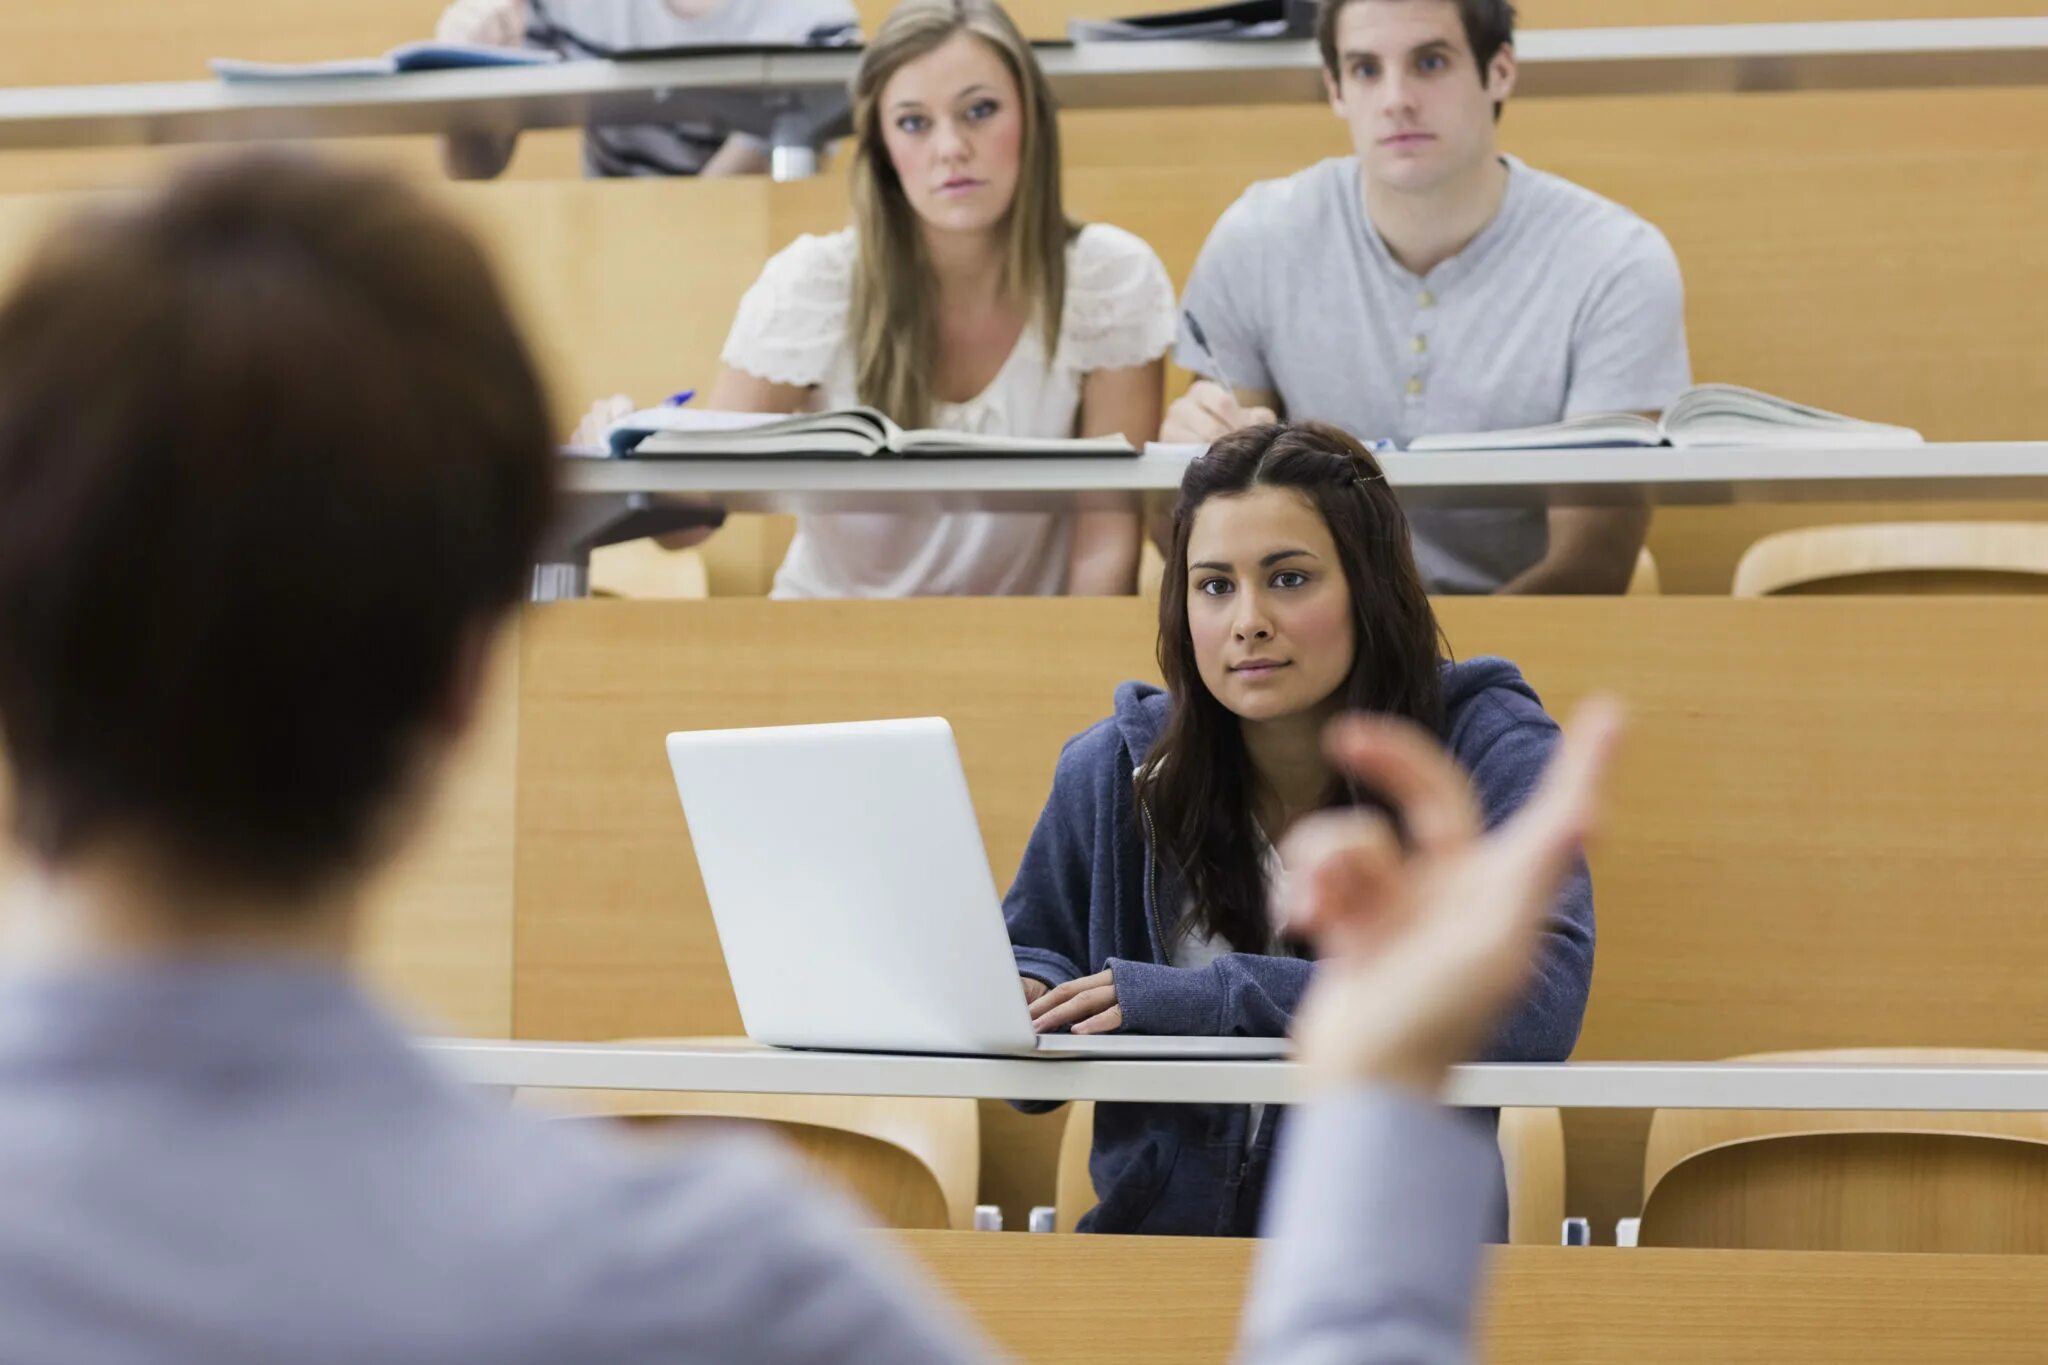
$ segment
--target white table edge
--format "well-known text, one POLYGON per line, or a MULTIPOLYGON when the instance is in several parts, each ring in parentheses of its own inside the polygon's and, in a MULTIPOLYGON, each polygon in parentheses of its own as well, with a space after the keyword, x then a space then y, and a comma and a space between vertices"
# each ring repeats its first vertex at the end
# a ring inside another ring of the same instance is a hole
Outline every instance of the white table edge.
MULTIPOLYGON (((460 1080, 488 1086, 866 1095, 908 1095, 1044 1101, 1093 1100, 1174 1103, 1296 1103, 1310 1097, 1310 1076, 1297 1064, 1285 1061, 1037 1059, 779 1050, 738 1040, 702 1046, 429 1038, 419 1042, 426 1056, 460 1080)), ((1646 1108, 2048 1112, 2048 1065, 1865 1065, 1642 1061, 1467 1065, 1454 1069, 1442 1098, 1460 1107, 1646 1108)))

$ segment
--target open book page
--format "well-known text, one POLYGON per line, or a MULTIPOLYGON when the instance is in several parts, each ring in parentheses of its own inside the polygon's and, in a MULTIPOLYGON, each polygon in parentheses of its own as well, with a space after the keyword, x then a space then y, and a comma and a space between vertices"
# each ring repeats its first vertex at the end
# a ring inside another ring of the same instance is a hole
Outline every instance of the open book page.
POLYGON ((661 407, 638 411, 611 427, 608 438, 616 452, 641 457, 745 458, 749 457, 824 458, 872 456, 888 448, 903 433, 885 415, 871 408, 859 407, 816 413, 786 414, 737 413, 682 407, 661 407))
POLYGON ((396 72, 396 64, 387 56, 294 63, 264 62, 230 58, 210 58, 209 67, 218 78, 229 82, 318 79, 390 75, 396 72))
POLYGON ((615 453, 637 457, 752 458, 859 458, 894 454, 912 457, 977 456, 1135 456, 1137 450, 1121 435, 1087 439, 1045 439, 933 429, 905 431, 873 407, 856 407, 790 415, 722 412, 684 407, 658 407, 635 412, 608 429, 607 440, 615 453))
POLYGON ((1735 385, 1712 384, 1693 387, 1675 401, 1663 419, 1662 426, 1673 446, 1690 448, 1788 446, 1808 448, 1883 447, 1923 444, 1922 434, 1909 428, 1861 420, 1735 385))
POLYGON ((1416 438, 1406 447, 1410 452, 1444 451, 1560 449, 1624 446, 1659 446, 1665 442, 1656 422, 1631 413, 1586 414, 1541 426, 1485 432, 1430 435, 1416 438))
POLYGON ((911 457, 952 456, 1137 456, 1138 450, 1121 434, 1090 438, 1033 438, 932 429, 921 429, 902 433, 892 446, 897 453, 911 457))
POLYGON ((1069 19, 1067 34, 1073 42, 1226 39, 1286 36, 1288 28, 1285 0, 1244 0, 1240 3, 1227 3, 1119 19, 1069 19))

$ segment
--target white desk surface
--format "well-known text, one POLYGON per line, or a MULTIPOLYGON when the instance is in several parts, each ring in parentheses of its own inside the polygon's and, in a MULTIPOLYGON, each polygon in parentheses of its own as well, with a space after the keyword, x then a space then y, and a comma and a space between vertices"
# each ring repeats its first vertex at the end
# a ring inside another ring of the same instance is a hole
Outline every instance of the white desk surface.
MULTIPOLYGON (((1293 1103, 1309 1096, 1306 1073, 1292 1062, 1262 1061, 1008 1059, 777 1050, 742 1039, 706 1039, 650 1044, 431 1039, 421 1044, 430 1057, 467 1082, 498 1086, 824 1094, 952 1096, 996 1099, 1230 1103, 1293 1103)), ((2048 1111, 2048 1067, 1983 1065, 1935 1066, 1632 1062, 1564 1063, 1456 1067, 1444 1098, 1458 1106, 1961 1111, 2048 1111)))
MULTIPOLYGON (((557 66, 411 73, 391 76, 227 84, 216 80, 0 90, 0 148, 50 147, 437 133, 456 128, 514 129, 673 119, 687 99, 769 95, 790 99, 845 91, 858 60, 857 52, 825 50, 769 55, 691 57, 617 63, 581 61, 557 66)), ((2000 18, 1540 30, 1518 34, 1518 97, 1565 95, 2048 83, 2048 18, 2000 18)), ((1067 108, 1286 103, 1323 98, 1316 48, 1306 41, 1246 43, 1137 43, 1044 47, 1040 60, 1067 108)))
MULTIPOLYGON (((1655 505, 1711 505, 1752 502, 2048 498, 2048 441, 1936 444, 1878 449, 1725 449, 1615 448, 1505 452, 1388 453, 1378 459, 1409 505, 1492 506, 1648 502, 1655 505)), ((735 510, 889 510, 910 501, 942 507, 1032 507, 1057 505, 1079 494, 1128 495, 1177 489, 1193 447, 1155 447, 1139 457, 965 459, 711 460, 561 459, 563 486, 570 494, 699 493, 735 510)))

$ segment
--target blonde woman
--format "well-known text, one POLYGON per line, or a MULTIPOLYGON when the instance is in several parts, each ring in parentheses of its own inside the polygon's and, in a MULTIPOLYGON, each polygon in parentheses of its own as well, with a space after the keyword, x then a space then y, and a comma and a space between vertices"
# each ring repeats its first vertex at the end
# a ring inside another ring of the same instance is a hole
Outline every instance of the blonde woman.
MULTIPOLYGON (((1173 288, 1155 252, 1133 235, 1105 224, 1074 225, 1063 212, 1056 112, 1043 72, 1013 22, 993 0, 912 0, 889 15, 866 52, 855 82, 854 226, 829 236, 803 236, 770 260, 739 306, 710 407, 779 413, 868 402, 904 424, 1036 437, 1122 433, 1137 444, 1155 438, 1162 413, 1162 364, 1174 332, 1173 288)), ((1138 519, 1120 511, 1054 514, 901 512, 804 516, 773 588, 778 597, 1124 593, 1132 590, 1139 549, 1138 519)))

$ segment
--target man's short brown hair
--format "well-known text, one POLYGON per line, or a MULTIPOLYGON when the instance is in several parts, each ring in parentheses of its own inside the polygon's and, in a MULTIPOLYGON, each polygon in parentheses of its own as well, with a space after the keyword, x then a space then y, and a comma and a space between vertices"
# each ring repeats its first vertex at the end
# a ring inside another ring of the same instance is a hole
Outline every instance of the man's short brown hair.
POLYGON ((0 724, 14 781, 14 831, 35 855, 57 863, 106 835, 133 835, 211 875, 278 889, 305 888, 361 860, 379 816, 435 724, 449 715, 464 651, 521 594, 552 500, 551 421, 537 374, 481 249, 446 216, 390 175, 271 153, 204 163, 142 201, 89 209, 48 236, 0 311, 0 724))
MULTIPOLYGON (((1516 12, 1511 0, 1454 0, 1483 85, 1486 81, 1489 65, 1502 48, 1512 42, 1516 12)), ((1320 0, 1316 21, 1316 38, 1324 64, 1332 80, 1341 81, 1337 43, 1337 28, 1341 12, 1349 5, 1363 0, 1320 0)))

